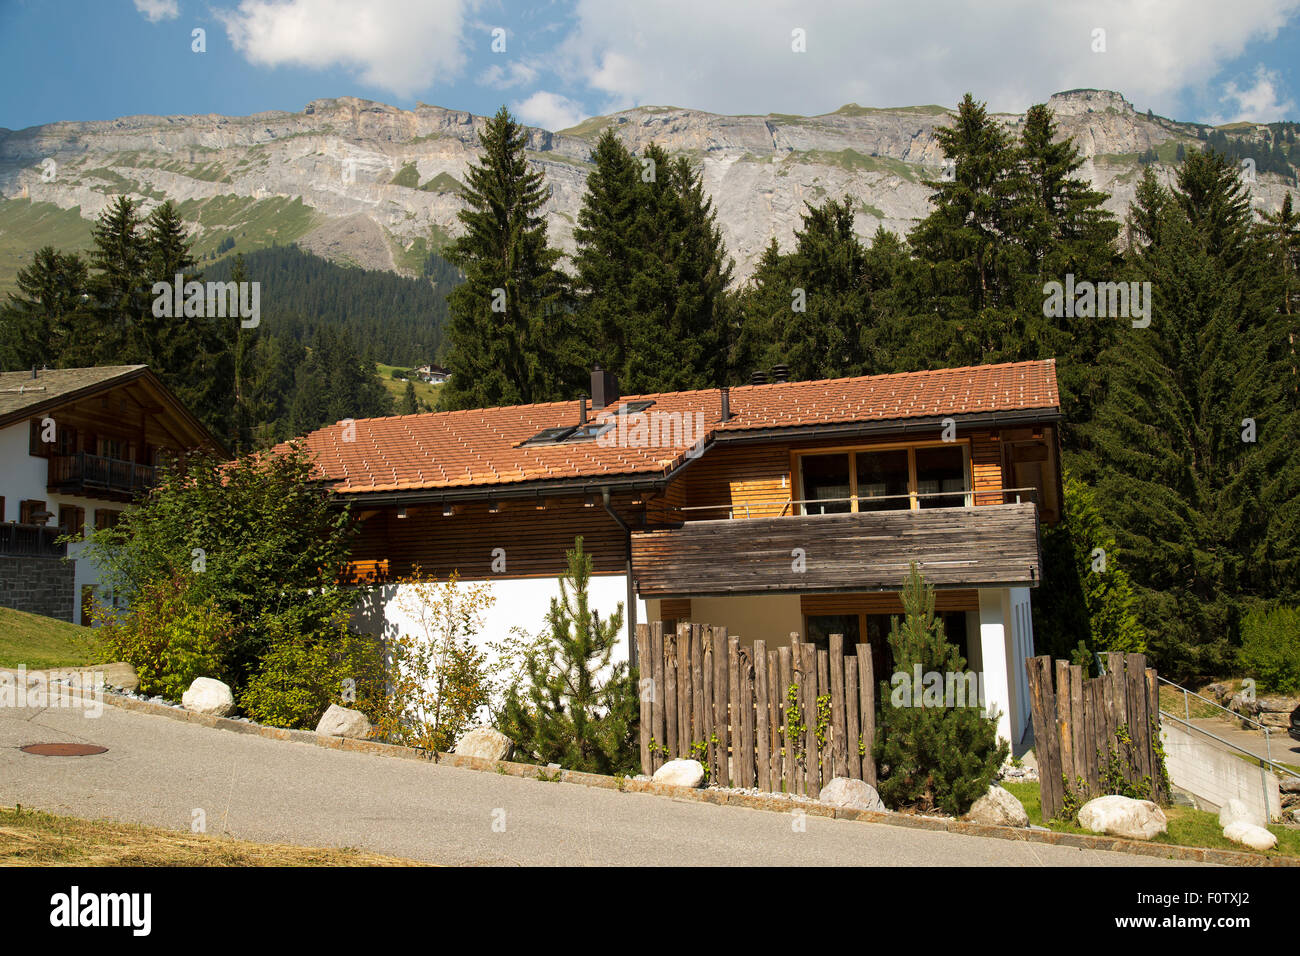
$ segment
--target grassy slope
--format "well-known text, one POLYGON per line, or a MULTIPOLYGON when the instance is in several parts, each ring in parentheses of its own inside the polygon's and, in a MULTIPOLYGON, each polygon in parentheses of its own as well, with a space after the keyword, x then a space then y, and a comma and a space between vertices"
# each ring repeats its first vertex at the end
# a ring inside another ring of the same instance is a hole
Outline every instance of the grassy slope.
POLYGON ((147 826, 87 820, 19 809, 0 808, 0 866, 62 865, 95 866, 420 866, 417 862, 352 849, 312 848, 272 844, 261 844, 147 826))
POLYGON ((0 607, 0 666, 16 667, 23 663, 30 669, 80 665, 99 663, 103 658, 95 652, 92 629, 50 618, 0 607))
POLYGON ((91 247, 91 223, 81 217, 79 208, 64 210, 50 203, 34 203, 24 199, 0 199, 0 300, 5 300, 5 294, 16 289, 14 282, 18 270, 29 266, 36 250, 45 245, 51 245, 62 251, 85 251, 91 247))
MULTIPOLYGON (((393 397, 395 402, 400 402, 404 396, 406 384, 404 380, 394 379, 391 374, 393 370, 401 368, 396 366, 376 364, 376 373, 380 380, 393 397)), ((412 379, 418 400, 425 402, 431 408, 437 409, 438 396, 441 386, 425 383, 416 379, 412 379)))
MULTIPOLYGON (((1259 852, 1226 839, 1223 835, 1216 814, 1187 807, 1174 806, 1163 808, 1168 821, 1167 832, 1154 838, 1151 842, 1245 852, 1259 852)), ((1035 782, 1016 782, 1004 781, 1001 785, 1019 799, 1026 809, 1031 823, 1061 832, 1085 834, 1091 833, 1077 825, 1054 821, 1049 825, 1042 822, 1039 784, 1035 782)), ((1272 825, 1267 828, 1277 836, 1278 844, 1273 850, 1265 852, 1265 856, 1300 856, 1300 831, 1288 829, 1279 825, 1272 825)))

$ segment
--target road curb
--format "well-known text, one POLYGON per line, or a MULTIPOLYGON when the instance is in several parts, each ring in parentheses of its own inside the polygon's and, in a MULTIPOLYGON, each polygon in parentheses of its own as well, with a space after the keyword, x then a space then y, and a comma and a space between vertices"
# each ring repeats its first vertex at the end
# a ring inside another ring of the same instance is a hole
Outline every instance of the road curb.
POLYGON ((1273 867, 1298 867, 1300 860, 1286 857, 1269 857, 1245 852, 1154 843, 1111 837, 986 825, 957 820, 833 807, 813 802, 795 802, 779 796, 675 786, 644 780, 549 768, 538 765, 463 756, 366 740, 318 735, 314 732, 271 727, 235 719, 205 715, 158 703, 106 692, 104 703, 122 709, 269 739, 295 742, 336 750, 436 763, 462 769, 635 793, 781 813, 797 811, 814 816, 1012 841, 1118 852, 1172 860, 1230 866, 1273 867))

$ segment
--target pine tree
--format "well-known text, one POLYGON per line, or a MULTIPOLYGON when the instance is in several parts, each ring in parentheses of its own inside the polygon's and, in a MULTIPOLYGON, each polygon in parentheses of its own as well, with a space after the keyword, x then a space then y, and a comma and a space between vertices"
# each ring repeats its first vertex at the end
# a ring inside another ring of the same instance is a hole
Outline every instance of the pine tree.
POLYGON ((139 359, 131 343, 131 328, 152 304, 145 285, 149 254, 138 203, 124 196, 119 197, 103 212, 92 229, 94 248, 91 254, 91 266, 95 271, 91 284, 95 320, 88 336, 93 357, 83 354, 77 356, 77 362, 87 364, 123 363, 139 359))
POLYGON ((403 397, 397 407, 396 412, 400 415, 409 415, 419 413, 419 404, 413 383, 408 380, 404 392, 403 397))
POLYGON ((89 276, 86 262, 76 253, 64 254, 46 245, 36 252, 30 265, 18 272, 16 279, 17 290, 9 294, 9 301, 0 313, 0 368, 9 369, 78 364, 69 360, 90 350, 93 343, 86 340, 88 313, 89 276))
POLYGON ((548 616, 549 635, 525 659, 525 686, 512 688, 506 699, 501 729, 525 751, 543 763, 557 763, 566 769, 608 774, 635 771, 639 761, 635 738, 638 703, 635 672, 630 672, 625 664, 611 664, 623 622, 623 604, 606 619, 590 606, 588 590, 593 565, 580 535, 567 553, 568 571, 560 580, 560 597, 553 598, 548 616))
POLYGON ((881 773, 876 789, 890 808, 941 809, 956 816, 965 813, 973 802, 987 792, 1008 754, 1008 744, 997 737, 997 718, 985 714, 981 700, 945 699, 951 674, 955 678, 967 670, 957 646, 947 640, 941 620, 934 614, 934 593, 913 562, 901 596, 905 617, 894 619, 889 639, 895 670, 893 678, 880 684, 880 713, 873 753, 881 773), (933 692, 934 680, 924 675, 938 675, 938 700, 933 692), (923 686, 915 686, 918 673, 922 678, 923 686))
POLYGON ((502 107, 486 124, 480 136, 482 151, 479 164, 468 168, 464 209, 457 214, 466 232, 445 251, 446 258, 463 272, 467 280, 449 294, 449 365, 456 372, 440 396, 444 408, 464 408, 570 399, 586 378, 575 327, 567 308, 567 278, 556 268, 561 254, 549 246, 543 209, 548 197, 541 172, 530 169, 525 153, 529 132, 502 107))

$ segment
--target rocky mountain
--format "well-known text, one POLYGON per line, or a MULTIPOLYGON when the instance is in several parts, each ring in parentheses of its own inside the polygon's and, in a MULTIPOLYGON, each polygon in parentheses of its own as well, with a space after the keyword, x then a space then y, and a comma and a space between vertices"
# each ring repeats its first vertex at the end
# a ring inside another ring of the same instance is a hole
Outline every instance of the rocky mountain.
MULTIPOLYGON (((464 171, 476 156, 483 117, 421 104, 410 112, 365 99, 315 100, 300 112, 266 112, 248 116, 135 116, 100 122, 59 122, 18 131, 0 130, 0 289, 40 245, 86 246, 90 222, 122 191, 151 205, 170 197, 194 226, 197 250, 204 258, 292 242, 336 262, 417 275, 427 256, 457 234, 464 171)), ((881 225, 904 234, 928 209, 926 180, 941 177, 943 159, 934 132, 951 121, 952 110, 937 106, 878 109, 850 104, 824 116, 729 116, 670 107, 642 107, 586 121, 570 130, 530 130, 529 156, 544 170, 552 191, 548 213, 553 240, 569 252, 593 143, 603 129, 611 126, 636 150, 653 141, 700 164, 740 281, 747 277, 771 237, 788 249, 805 203, 851 195, 858 203, 857 228, 867 238, 881 225)), ((1179 146, 1193 149, 1208 128, 1138 112, 1120 93, 1078 89, 1050 97, 1063 136, 1072 136, 1087 159, 1086 176, 1112 196, 1111 209, 1122 216, 1128 208, 1145 159, 1168 177, 1179 146)), ((1295 180, 1292 176, 1260 171, 1251 187, 1262 209, 1275 209, 1295 180)), ((1014 133, 1024 117, 1007 113, 999 117, 1014 133)), ((1267 128, 1234 127, 1233 135, 1250 138, 1267 128)))

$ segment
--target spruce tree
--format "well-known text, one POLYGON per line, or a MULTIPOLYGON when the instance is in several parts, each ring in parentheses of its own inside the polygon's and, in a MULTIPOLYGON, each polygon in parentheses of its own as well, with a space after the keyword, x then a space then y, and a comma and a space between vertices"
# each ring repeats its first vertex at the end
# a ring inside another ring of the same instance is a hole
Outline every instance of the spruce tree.
POLYGON ((996 717, 986 714, 980 700, 958 700, 956 692, 947 700, 948 677, 963 675, 967 664, 956 645, 947 640, 942 622, 934 614, 934 593, 913 562, 902 593, 904 618, 894 618, 889 640, 896 672, 893 677, 880 683, 880 712, 873 754, 881 773, 876 788, 890 808, 939 809, 956 816, 965 813, 973 802, 987 792, 1008 754, 1008 744, 998 738, 996 717), (924 675, 938 675, 938 694, 934 694, 934 679, 924 675), (924 683, 916 687, 918 672, 924 683))
POLYGON ((413 383, 408 380, 402 398, 397 407, 396 413, 400 415, 409 415, 418 413, 419 409, 419 404, 414 387, 413 383))
POLYGON ((9 294, 9 301, 0 312, 0 369, 20 369, 41 366, 55 367, 80 364, 75 360, 82 355, 91 353, 94 343, 88 339, 89 304, 88 299, 89 276, 86 262, 76 253, 63 254, 48 245, 36 251, 30 265, 18 271, 16 278, 16 291, 9 294))
POLYGON ((455 373, 442 392, 440 402, 444 408, 465 408, 571 399, 585 380, 585 368, 576 350, 581 344, 566 304, 568 279, 556 268, 561 254, 548 244, 546 222, 542 212, 549 195, 541 172, 530 168, 525 153, 529 132, 502 107, 486 124, 480 136, 482 151, 479 163, 468 168, 465 197, 466 207, 457 214, 465 233, 444 252, 447 259, 464 273, 466 281, 449 294, 448 363, 455 373))
POLYGON ((77 362, 87 364, 123 363, 139 359, 131 341, 132 327, 146 310, 152 307, 146 282, 149 254, 138 203, 124 196, 119 196, 101 215, 92 229, 94 248, 91 254, 92 277, 91 292, 94 303, 94 318, 90 334, 92 357, 85 354, 77 355, 77 362))
POLYGON ((623 621, 623 604, 607 618, 591 607, 588 590, 593 565, 580 535, 567 553, 567 573, 559 579, 560 595, 552 600, 547 620, 549 631, 525 659, 524 684, 509 689, 500 727, 523 751, 543 763, 557 763, 566 769, 608 774, 635 772, 639 761, 635 738, 639 705, 636 690, 636 676, 624 663, 611 663, 623 621))

